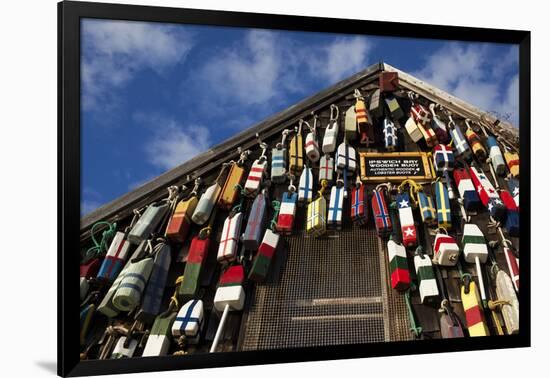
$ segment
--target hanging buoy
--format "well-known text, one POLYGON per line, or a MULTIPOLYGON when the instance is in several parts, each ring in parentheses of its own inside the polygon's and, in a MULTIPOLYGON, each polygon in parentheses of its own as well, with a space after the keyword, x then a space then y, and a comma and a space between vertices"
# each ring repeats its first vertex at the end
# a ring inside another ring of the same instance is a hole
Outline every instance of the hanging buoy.
POLYGON ((361 182, 358 175, 356 183, 353 187, 351 194, 351 219, 353 223, 359 226, 363 226, 367 224, 368 218, 368 209, 366 203, 365 185, 361 182))
POLYGON ((474 167, 470 167, 470 175, 473 183, 476 188, 482 203, 488 210, 491 216, 497 220, 502 221, 505 219, 506 213, 506 208, 503 203, 494 187, 484 174, 474 167))
POLYGON ((404 113, 396 98, 392 95, 386 95, 385 97, 385 101, 388 108, 391 114, 391 118, 395 121, 399 121, 400 119, 404 117, 404 113))
POLYGON ((387 117, 385 117, 383 123, 384 143, 387 151, 395 151, 398 145, 397 130, 394 123, 387 117))
POLYGON ((200 179, 196 179, 194 187, 189 196, 178 203, 168 223, 165 235, 172 242, 181 242, 185 241, 191 225, 191 218, 198 203, 197 193, 200 185, 200 179))
POLYGON ((201 196, 193 214, 192 217, 193 222, 199 225, 204 225, 209 219, 215 204, 216 203, 222 188, 221 189, 220 181, 225 171, 229 165, 225 163, 215 181, 212 185, 208 187, 204 194, 201 196))
POLYGON ((520 194, 519 182, 518 180, 511 178, 507 180, 508 182, 508 188, 513 197, 513 199, 515 203, 519 210, 519 192, 520 194))
POLYGON ((259 193, 254 200, 252 205, 242 240, 243 240, 243 245, 246 250, 253 251, 257 251, 264 230, 264 226, 267 213, 266 208, 266 201, 267 191, 265 188, 263 192, 259 193))
POLYGON ((417 194, 418 199, 417 200, 419 207, 421 218, 424 223, 428 225, 433 225, 436 221, 435 209, 433 201, 431 197, 423 192, 424 191, 419 191, 417 194))
POLYGON ((432 114, 432 121, 431 125, 440 144, 447 144, 450 140, 446 125, 437 115, 435 111, 436 104, 429 104, 429 108, 432 114))
POLYGON ((97 275, 98 279, 111 282, 116 279, 126 261, 129 251, 130 243, 126 240, 126 236, 124 232, 117 232, 114 237, 97 275))
POLYGON ((405 128, 411 140, 415 143, 416 143, 421 140, 423 136, 415 120, 411 115, 407 120, 405 124, 405 128))
POLYGON ((81 302, 85 298, 87 294, 89 289, 89 285, 88 280, 84 277, 80 277, 80 287, 79 291, 80 297, 81 302))
POLYGON ((496 138, 492 136, 487 136, 487 144, 489 148, 489 157, 494 168, 497 174, 501 176, 504 176, 506 172, 506 165, 502 154, 500 149, 496 138))
POLYGON ((267 229, 254 259, 248 278, 255 282, 263 282, 267 276, 274 255, 278 245, 280 236, 271 229, 267 229))
POLYGON ((355 149, 348 144, 346 140, 340 144, 337 151, 336 160, 336 164, 337 168, 340 172, 345 173, 348 175, 353 175, 356 171, 356 153, 355 149))
POLYGON ((507 150, 504 154, 505 159, 509 170, 511 174, 514 178, 519 178, 520 170, 519 172, 520 167, 520 163, 519 156, 517 153, 513 153, 507 150))
POLYGON ((355 108, 356 120, 360 136, 360 143, 366 145, 371 145, 374 141, 372 137, 372 124, 369 119, 364 99, 359 90, 356 88, 354 95, 356 99, 355 108))
POLYGON ((478 209, 481 204, 477 191, 471 179, 467 169, 463 168, 458 168, 453 171, 454 179, 459 191, 460 196, 463 200, 464 208, 468 211, 474 211, 478 209))
POLYGON ((275 183, 285 183, 287 176, 286 164, 287 166, 287 158, 286 139, 290 131, 286 128, 282 133, 282 137, 281 142, 277 143, 276 147, 272 149, 271 170, 271 181, 275 183))
MULTIPOLYGON (((201 275, 205 265, 209 250, 210 245, 211 225, 200 230, 200 231, 192 240, 189 249, 182 281, 177 290, 178 299, 182 302, 194 298, 197 294, 200 287, 200 283, 201 275)), ((213 218, 212 216, 209 223, 213 223, 213 218)))
POLYGON ((330 110, 330 118, 329 123, 325 131, 322 144, 322 149, 323 153, 327 154, 331 153, 335 151, 338 135, 339 129, 338 122, 339 110, 337 106, 331 103, 330 110))
POLYGON ((450 114, 449 115, 449 128, 451 131, 451 136, 453 144, 457 152, 458 156, 468 160, 472 159, 471 158, 471 151, 466 139, 465 138, 460 129, 455 123, 450 114))
POLYGON ((377 188, 373 190, 372 202, 372 206, 373 214, 378 235, 381 237, 387 236, 392 230, 392 225, 385 198, 383 186, 377 186, 377 188))
POLYGON ((302 204, 307 204, 312 201, 313 197, 313 176, 311 168, 306 166, 302 172, 299 182, 298 193, 298 202, 302 204))
POLYGON ((319 175, 319 183, 320 183, 324 180, 325 180, 330 183, 333 179, 334 169, 334 159, 328 155, 323 155, 320 160, 319 175))
POLYGON ((508 335, 519 333, 519 302, 512 282, 509 276, 503 271, 499 269, 496 275, 496 292, 498 300, 502 303, 501 311, 508 335))
POLYGON ((128 312, 133 310, 139 304, 153 268, 154 261, 152 257, 148 257, 136 262, 132 262, 122 280, 118 286, 112 300, 114 307, 120 311, 128 312))
POLYGON ((229 262, 234 261, 237 255, 238 244, 241 231, 242 217, 242 212, 232 213, 225 219, 218 250, 217 261, 226 263, 229 262))
POLYGON ((373 117, 378 120, 384 116, 384 105, 383 98, 381 94, 380 89, 376 89, 371 95, 370 97, 369 106, 369 112, 372 116, 373 117))
POLYGON ((465 224, 464 226, 462 242, 463 248, 464 260, 469 263, 475 263, 478 276, 478 280, 482 299, 484 304, 486 303, 486 297, 482 272, 481 268, 481 264, 486 262, 488 257, 488 250, 485 238, 482 232, 476 224, 465 224))
POLYGON ((445 229, 440 229, 435 237, 434 244, 434 263, 444 266, 456 266, 460 253, 460 249, 457 243, 453 237, 447 234, 445 229), (444 232, 439 232, 441 230, 444 232))
POLYGON ((320 157, 319 149, 316 132, 317 126, 317 122, 318 118, 317 115, 314 115, 314 125, 312 128, 308 123, 304 121, 304 122, 310 131, 306 136, 305 147, 306 154, 309 160, 314 163, 318 161, 320 157))
POLYGON ((230 210, 234 204, 238 197, 240 193, 240 187, 242 180, 244 176, 244 170, 243 165, 251 151, 245 151, 241 153, 238 162, 232 162, 230 165, 230 169, 227 177, 219 195, 218 204, 219 207, 225 210, 230 210))
POLYGON ((327 223, 327 228, 334 230, 341 230, 342 226, 342 221, 343 203, 345 188, 342 180, 337 180, 336 185, 331 188, 330 200, 329 205, 327 223))
POLYGON ((344 125, 345 137, 346 140, 351 141, 355 140, 357 136, 357 128, 356 119, 355 108, 356 107, 353 106, 349 107, 345 114, 345 121, 344 125))
POLYGON ((399 218, 401 226, 403 245, 408 248, 417 246, 417 238, 416 229, 409 196, 407 193, 398 193, 396 197, 396 201, 398 208, 399 218))
POLYGON ((489 336, 489 332, 486 325, 481 302, 477 289, 477 287, 474 281, 470 281, 461 287, 461 298, 466 320, 466 325, 468 329, 469 335, 471 337, 489 336))
POLYGON ((439 144, 434 147, 433 157, 434 159, 434 166, 437 172, 441 173, 447 170, 453 170, 455 161, 454 156, 453 150, 449 147, 445 145, 439 144))
POLYGON ((79 333, 80 341, 80 346, 85 344, 86 337, 91 324, 91 320, 95 312, 96 308, 95 304, 89 304, 80 310, 80 335, 79 333))
POLYGON ((500 190, 499 195, 506 208, 506 217, 504 225, 509 235, 513 237, 520 237, 520 231, 519 210, 512 196, 508 191, 504 190, 500 190))
POLYGON ((487 159, 487 152, 484 147, 479 136, 474 132, 469 123, 470 119, 465 119, 465 123, 467 127, 466 133, 466 137, 471 147, 471 148, 479 162, 482 163, 487 159))
POLYGON ((157 202, 148 206, 144 213, 141 216, 128 234, 128 241, 133 244, 138 244, 142 241, 147 239, 152 234, 166 214, 169 207, 168 203, 164 202, 157 202))
POLYGON ((301 173, 304 165, 303 154, 303 147, 302 128, 303 120, 300 120, 297 128, 295 128, 295 135, 291 139, 289 145, 289 171, 292 175, 299 176, 301 173))
POLYGON ((263 180, 266 171, 267 165, 267 160, 256 159, 252 165, 249 175, 245 184, 245 190, 248 195, 255 195, 258 191, 263 180))
POLYGON ((209 353, 215 352, 227 318, 227 316, 230 310, 239 311, 243 309, 245 300, 245 292, 243 287, 244 279, 244 268, 240 265, 235 265, 228 268, 222 275, 219 282, 214 299, 214 307, 218 312, 222 312, 221 318, 209 353))
POLYGON ((308 205, 307 212, 306 232, 316 237, 321 236, 326 232, 326 201, 324 197, 324 192, 328 186, 328 182, 324 181, 321 183, 321 187, 318 193, 318 198, 313 201, 308 205))
POLYGON ((296 189, 291 180, 291 183, 288 188, 288 191, 283 193, 282 201, 281 202, 281 206, 278 217, 276 229, 282 235, 288 236, 292 234, 294 221, 296 210, 297 196, 296 189))
POLYGON ((183 305, 177 314, 172 326, 172 336, 176 339, 184 335, 186 343, 191 344, 198 344, 200 340, 200 336, 204 325, 204 305, 202 300, 192 299, 183 305))
POLYGON ((407 290, 410 285, 410 274, 408 266, 407 255, 405 247, 403 245, 399 244, 390 238, 387 244, 388 255, 390 271, 390 275, 391 287, 396 290, 401 291, 407 290))
POLYGON ((440 181, 436 181, 434 184, 434 191, 436 195, 437 213, 437 217, 438 227, 448 229, 452 228, 451 210, 448 192, 446 186, 440 181))
POLYGON ((419 291, 421 302, 424 304, 433 302, 439 298, 439 293, 432 264, 432 263, 429 257, 423 254, 422 255, 416 254, 414 257, 414 263, 415 269, 419 284, 419 291))
POLYGON ((413 103, 413 106, 411 108, 411 114, 416 122, 418 129, 421 133, 426 143, 429 148, 433 147, 434 145, 438 143, 437 137, 435 133, 431 128, 432 119, 432 115, 425 107, 418 103, 413 103))
POLYGON ((379 87, 380 91, 384 93, 391 92, 398 90, 399 86, 398 72, 381 71, 379 78, 379 87))
POLYGON ((132 358, 138 345, 138 341, 132 338, 127 342, 127 336, 121 336, 118 340, 111 354, 110 359, 121 359, 128 358, 132 358))
POLYGON ((142 355, 142 357, 157 356, 162 356, 167 355, 170 347, 170 339, 172 326, 177 314, 173 312, 167 315, 162 314, 156 317, 146 342, 142 355))

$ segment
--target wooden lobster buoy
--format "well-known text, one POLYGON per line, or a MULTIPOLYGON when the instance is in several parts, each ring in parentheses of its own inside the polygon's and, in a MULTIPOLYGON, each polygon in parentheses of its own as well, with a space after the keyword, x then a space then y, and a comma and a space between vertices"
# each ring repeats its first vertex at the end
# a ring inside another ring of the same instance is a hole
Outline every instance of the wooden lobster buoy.
POLYGON ((123 359, 128 358, 132 358, 138 345, 138 341, 135 339, 130 339, 127 344, 127 336, 120 336, 118 340, 113 349, 110 359, 123 359))
POLYGON ((403 245, 408 248, 417 246, 417 234, 409 196, 407 193, 399 193, 396 198, 396 200, 398 207, 399 218, 401 226, 403 245))
POLYGON ((267 213, 266 194, 267 192, 264 188, 263 192, 258 194, 254 200, 251 209, 246 226, 243 236, 243 245, 246 250, 253 251, 257 250, 263 234, 265 221, 267 213))
POLYGON ((237 255, 238 246, 242 222, 242 212, 232 213, 225 219, 218 250, 217 259, 218 262, 229 262, 234 261, 237 255))
POLYGON ((282 137, 281 142, 277 143, 276 147, 272 149, 271 170, 271 181, 278 184, 286 182, 287 172, 286 168, 287 162, 287 151, 285 143, 289 132, 288 128, 282 131, 282 137))
POLYGON ((456 168, 453 172, 454 179, 459 191, 460 196, 463 200, 464 208, 468 211, 474 211, 478 209, 481 203, 476 189, 471 179, 467 169, 463 168, 456 168))
POLYGON ((476 224, 465 224, 464 226, 462 242, 463 248, 464 260, 469 263, 475 263, 477 271, 479 284, 482 300, 486 301, 485 291, 483 277, 481 267, 481 263, 486 263, 488 256, 488 250, 485 238, 482 232, 476 224))
POLYGON ((171 331, 173 337, 177 339, 183 335, 187 344, 199 344, 201 334, 204 324, 204 305, 202 300, 192 299, 183 305, 179 311, 173 323, 171 331))
POLYGON ((222 314, 218 328, 209 353, 215 352, 229 311, 239 311, 243 309, 245 300, 245 292, 243 287, 244 279, 244 268, 240 265, 235 265, 228 268, 222 275, 219 282, 214 299, 214 308, 222 314))
POLYGON ((487 144, 489 148, 489 157, 494 168, 497 174, 501 176, 504 176, 506 172, 506 165, 502 154, 497 141, 495 137, 491 136, 487 136, 487 144))
POLYGON ((520 163, 519 156, 517 153, 513 153, 509 151, 505 151, 504 156, 509 170, 511 175, 515 178, 519 178, 520 173, 519 168, 520 170, 520 163))
POLYGON ((387 117, 385 117, 383 123, 384 143, 387 151, 395 151, 398 145, 397 129, 392 121, 387 117))
POLYGON ((513 197, 513 199, 515 203, 519 210, 519 196, 520 190, 519 185, 519 181, 515 179, 511 178, 508 181, 508 188, 513 197))
POLYGON ((359 90, 357 88, 355 91, 355 96, 356 100, 355 107, 356 120, 360 136, 360 143, 366 145, 371 145, 374 141, 371 136, 372 136, 372 124, 369 119, 364 99, 359 90))
POLYGON ((434 246, 434 263, 444 266, 456 266, 460 253, 460 249, 457 243, 453 237, 449 235, 445 232, 445 233, 438 232, 435 237, 434 246))
POLYGON ((447 170, 453 170, 455 161, 453 152, 451 148, 445 145, 439 144, 434 147, 433 159, 434 157, 434 166, 437 172, 441 173, 447 170))
POLYGON ((177 205, 173 214, 169 220, 165 234, 168 239, 173 242, 177 242, 181 243, 184 242, 188 234, 191 224, 191 218, 198 203, 197 191, 200 183, 200 179, 196 179, 194 187, 189 197, 180 201, 177 205))
POLYGON ((469 332, 469 336, 472 337, 489 336, 489 332, 486 325, 481 302, 476 285, 474 281, 470 281, 467 286, 462 285, 461 292, 461 298, 466 320, 466 324, 469 332))
POLYGON ((418 203, 422 220, 425 224, 431 225, 436 222, 436 217, 434 204, 431 196, 427 195, 422 191, 418 191, 418 203))
POLYGON ((152 270, 141 303, 141 307, 136 316, 137 319, 144 323, 151 324, 159 312, 167 280, 171 262, 171 249, 169 245, 162 242, 155 246, 154 255, 155 253, 152 270))
POLYGON ((355 149, 348 144, 346 140, 338 146, 336 158, 336 166, 339 171, 348 175, 354 174, 356 171, 356 153, 355 149))
POLYGON ((466 137, 476 158, 481 162, 484 162, 487 158, 487 152, 484 147, 479 136, 477 135, 471 127, 467 118, 465 122, 467 126, 466 137))
POLYGON ((101 259, 97 258, 94 258, 83 264, 81 264, 79 268, 80 272, 80 277, 84 277, 84 278, 88 279, 96 277, 100 268, 101 264, 101 259))
POLYGON ((153 324, 142 354, 142 357, 157 356, 162 356, 167 355, 170 347, 170 343, 171 329, 177 314, 174 312, 167 315, 162 314, 156 317, 153 324))
POLYGON ((85 298, 87 294, 89 289, 89 285, 88 280, 84 277, 80 277, 80 292, 79 290, 80 295, 80 299, 81 301, 85 298))
POLYGON ((385 101, 392 118, 395 121, 397 121, 404 117, 404 113, 396 98, 392 95, 389 95, 385 96, 385 101))
POLYGON ((302 204, 306 204, 312 201, 313 197, 313 176, 311 168, 306 166, 302 172, 299 182, 298 193, 298 202, 302 204))
POLYGON ((369 112, 373 118, 380 120, 384 115, 384 104, 382 96, 380 92, 380 89, 376 89, 371 95, 370 97, 369 106, 369 112))
POLYGON ((261 243, 258 249, 258 252, 255 257, 249 274, 249 279, 256 282, 263 282, 269 273, 269 269, 279 242, 280 236, 270 229, 267 229, 264 235, 261 243))
POLYGON ((259 190, 264 177, 266 173, 267 165, 267 160, 261 158, 254 161, 252 165, 250 170, 249 175, 245 183, 245 187, 244 188, 247 195, 252 196, 256 194, 259 190))
POLYGON ((355 108, 356 107, 352 106, 346 111, 345 116, 344 128, 345 134, 345 139, 349 141, 352 141, 356 139, 357 135, 357 124, 355 110, 355 108))
POLYGON ((368 210, 366 202, 366 198, 365 187, 358 177, 356 184, 352 189, 351 196, 351 218, 353 223, 359 226, 363 226, 367 224, 368 218, 368 210))
POLYGON ((143 214, 138 220, 131 230, 128 235, 128 241, 133 244, 138 244, 142 241, 147 239, 156 228, 164 217, 169 207, 168 203, 164 202, 157 202, 149 205, 143 214))
POLYGON ((200 285, 200 278, 205 265, 209 250, 210 244, 210 231, 207 229, 203 229, 199 234, 192 239, 189 249, 182 282, 181 283, 177 290, 178 299, 182 302, 193 298, 197 295, 200 285))
POLYGON ((80 341, 80 345, 84 345, 87 334, 91 324, 91 320, 95 312, 96 308, 95 304, 91 303, 86 305, 85 307, 80 310, 80 335, 79 333, 80 341))
POLYGON ((431 260, 428 256, 424 255, 420 255, 416 254, 414 257, 414 263, 415 269, 419 284, 419 291, 421 302, 424 304, 434 302, 439 298, 439 293, 435 276, 431 260))
POLYGON ((451 135, 452 141, 459 157, 462 157, 468 160, 471 159, 471 150, 465 138, 460 129, 454 122, 451 115, 449 115, 449 127, 451 131, 451 135))
POLYGON ((313 201, 308 205, 307 212, 306 232, 316 237, 321 236, 326 232, 326 201, 324 197, 324 192, 329 184, 325 181, 321 182, 321 187, 318 193, 318 198, 313 201))
POLYGON ((396 72, 383 71, 380 73, 379 80, 379 87, 381 92, 385 93, 389 92, 393 92, 397 90, 399 85, 398 73, 396 72))
POLYGON ((192 221, 199 225, 204 225, 208 220, 210 216, 221 191, 221 187, 217 179, 215 183, 208 187, 204 194, 200 198, 194 212, 192 216, 192 221))
POLYGON ((446 187, 441 181, 437 181, 434 185, 434 191, 436 195, 437 213, 437 217, 438 227, 448 229, 452 228, 451 210, 448 192, 446 187))
POLYGON ((496 292, 498 300, 504 302, 502 306, 501 311, 508 334, 515 334, 519 333, 519 302, 512 282, 509 276, 503 271, 499 270, 496 275, 496 292))
POLYGON ((450 140, 446 125, 437 115, 435 111, 436 104, 429 104, 429 108, 432 114, 432 121, 431 125, 440 144, 447 144, 450 140))
POLYGON ((327 154, 331 153, 335 151, 338 135, 339 129, 338 122, 339 110, 336 105, 332 104, 330 107, 330 118, 329 123, 325 131, 322 144, 322 149, 323 153, 327 154))
POLYGON ((225 210, 230 210, 239 196, 240 192, 240 187, 242 180, 244 176, 244 170, 243 165, 246 159, 250 152, 246 151, 241 153, 239 161, 231 163, 229 172, 224 184, 221 190, 218 201, 218 206, 225 210))
POLYGON ((482 203, 488 209, 491 216, 497 220, 502 221, 505 219, 506 213, 506 208, 504 205, 497 192, 491 183, 483 173, 479 171, 474 167, 470 167, 470 175, 473 183, 476 188, 482 203))
POLYGON ((342 226, 343 201, 345 194, 346 189, 343 185, 343 181, 337 180, 336 185, 331 188, 330 200, 329 205, 327 223, 327 228, 334 230, 341 230, 342 226))
POLYGON ((318 161, 320 157, 319 147, 318 145, 316 131, 318 118, 316 114, 314 117, 314 125, 312 128, 307 122, 303 122, 306 124, 310 131, 306 136, 305 147, 306 154, 309 160, 314 163, 318 161))
POLYGON ((411 140, 416 143, 420 141, 421 140, 423 136, 421 131, 418 126, 415 120, 411 115, 407 120, 405 124, 405 128, 411 140))
POLYGON ((519 210, 512 196, 508 191, 504 190, 500 190, 499 193, 500 197, 506 208, 506 219, 504 225, 510 236, 515 237, 520 237, 519 210))
POLYGON ((133 310, 139 304, 153 268, 154 261, 152 257, 147 257, 137 262, 132 262, 117 289, 112 299, 113 306, 120 311, 128 312, 133 310))
POLYGON ((519 273, 520 275, 519 269, 518 260, 512 250, 512 249, 507 246, 504 246, 503 249, 506 260, 509 273, 513 284, 516 291, 519 292, 519 273))
POLYGON ((330 183, 333 179, 334 171, 334 159, 328 155, 323 155, 320 160, 319 175, 319 183, 320 183, 324 180, 325 180, 330 183))
POLYGON ((297 199, 298 195, 295 191, 296 188, 292 185, 292 180, 290 186, 289 184, 288 191, 283 193, 280 210, 279 212, 276 229, 281 235, 287 236, 291 235, 293 231, 293 227, 295 216, 297 199))
POLYGON ((377 187, 377 188, 373 190, 372 203, 372 207, 375 224, 377 232, 380 237, 384 237, 391 233, 392 229, 392 225, 385 198, 384 192, 381 187, 377 187))
POLYGON ((97 277, 99 279, 111 282, 115 280, 125 263, 129 252, 130 243, 125 238, 125 233, 121 232, 117 232, 112 242, 99 270, 97 277))
POLYGON ((390 275, 391 287, 396 290, 401 291, 407 290, 410 286, 410 274, 408 266, 407 255, 405 247, 402 245, 397 243, 392 239, 390 239, 387 244, 388 255, 390 270, 390 275))
POLYGON ((302 128, 303 120, 299 120, 299 126, 295 130, 295 135, 291 139, 289 145, 289 171, 292 175, 299 176, 301 173, 304 166, 303 151, 303 147, 302 128))
POLYGON ((419 130, 422 134, 427 146, 430 148, 438 143, 437 137, 434 132, 431 128, 432 119, 432 115, 425 107, 420 104, 416 103, 411 108, 411 113, 416 122, 419 130))

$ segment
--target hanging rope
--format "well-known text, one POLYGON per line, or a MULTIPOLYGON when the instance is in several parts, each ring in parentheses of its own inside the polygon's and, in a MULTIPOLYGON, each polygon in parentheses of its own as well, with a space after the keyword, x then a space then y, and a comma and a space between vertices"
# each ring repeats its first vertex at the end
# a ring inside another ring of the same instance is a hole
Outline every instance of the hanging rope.
POLYGON ((281 202, 276 200, 274 200, 273 202, 272 200, 272 205, 274 212, 273 216, 270 222, 270 229, 273 231, 275 231, 277 222, 277 219, 279 212, 281 204, 281 202))
POLYGON ((91 238, 94 245, 87 250, 82 263, 86 263, 91 260, 106 254, 110 242, 114 236, 116 232, 116 222, 111 224, 111 223, 104 221, 99 221, 94 224, 91 229, 91 238), (95 234, 98 227, 107 225, 107 229, 102 232, 101 240, 100 238, 99 242, 95 234))

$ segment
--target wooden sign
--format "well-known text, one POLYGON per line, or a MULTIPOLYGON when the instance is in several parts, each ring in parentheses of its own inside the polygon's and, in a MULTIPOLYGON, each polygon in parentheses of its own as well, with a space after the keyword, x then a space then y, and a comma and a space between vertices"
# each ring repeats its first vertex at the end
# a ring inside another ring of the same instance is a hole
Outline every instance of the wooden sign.
POLYGON ((424 182, 431 181, 435 175, 430 165, 428 153, 422 152, 399 152, 377 153, 360 152, 361 180, 365 182, 383 182, 387 181, 396 182, 400 182, 405 179, 413 179, 416 181, 424 182))

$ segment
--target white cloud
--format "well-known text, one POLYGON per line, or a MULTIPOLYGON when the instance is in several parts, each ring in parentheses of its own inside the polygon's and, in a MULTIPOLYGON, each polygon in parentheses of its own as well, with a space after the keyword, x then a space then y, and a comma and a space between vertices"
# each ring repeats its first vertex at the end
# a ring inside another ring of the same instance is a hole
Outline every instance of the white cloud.
POLYGON ((518 124, 519 101, 518 90, 518 79, 517 75, 510 76, 510 72, 517 68, 518 60, 518 52, 517 47, 513 47, 497 61, 489 46, 484 44, 463 46, 453 42, 438 50, 427 58, 426 66, 421 70, 413 74, 435 86, 471 103, 481 109, 491 112, 497 113, 499 117, 508 119, 514 125, 518 124))
POLYGON ((86 109, 93 108, 99 105, 108 106, 112 105, 112 89, 125 85, 141 70, 150 69, 160 74, 183 59, 192 47, 192 40, 191 35, 174 26, 132 21, 102 20, 85 20, 82 24, 82 36, 83 56, 81 68, 81 74, 83 97, 83 105, 86 109))
MULTIPOLYGON (((133 117, 140 123, 153 130, 153 134, 144 146, 144 151, 147 156, 148 162, 154 166, 163 170, 171 169, 193 158, 199 154, 207 150, 212 144, 210 132, 208 128, 198 125, 184 125, 172 118, 156 115, 151 115, 137 114, 133 117)), ((149 179, 145 179, 134 183, 134 187, 145 183, 149 179)))
POLYGON ((313 60, 317 63, 319 73, 328 78, 331 82, 335 82, 358 72, 366 67, 368 59, 368 54, 372 48, 372 44, 364 37, 357 36, 350 38, 340 38, 328 45, 321 48, 320 59, 313 60))
POLYGON ((205 65, 199 75, 204 92, 210 96, 215 95, 215 101, 232 102, 247 106, 264 104, 275 101, 289 94, 296 93, 309 93, 311 83, 326 80, 324 87, 328 86, 345 77, 364 69, 367 63, 367 56, 372 46, 366 37, 339 37, 324 45, 317 44, 309 45, 287 38, 283 34, 262 30, 252 30, 246 33, 244 39, 213 56, 205 65))

